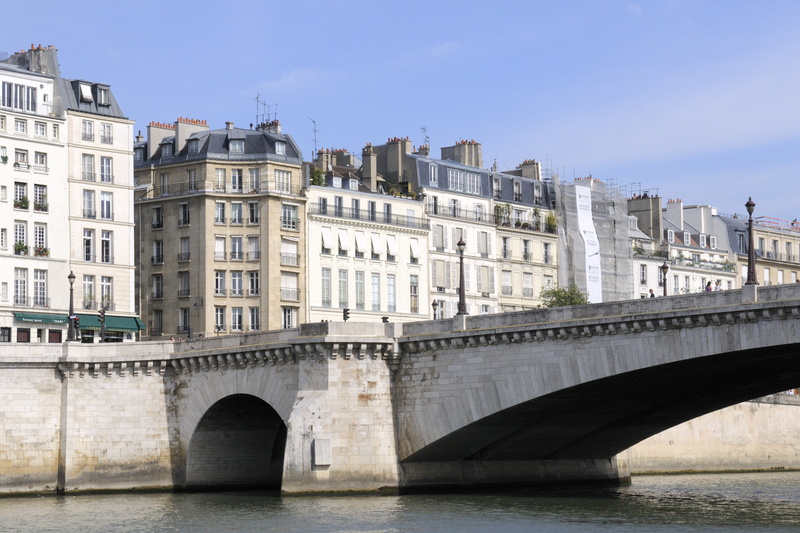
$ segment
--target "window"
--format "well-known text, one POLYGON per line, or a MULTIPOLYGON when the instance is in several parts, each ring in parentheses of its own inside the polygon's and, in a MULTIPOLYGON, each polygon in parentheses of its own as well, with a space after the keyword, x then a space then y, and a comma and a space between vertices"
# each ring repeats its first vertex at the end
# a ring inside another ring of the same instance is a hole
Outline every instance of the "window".
POLYGON ((182 271, 178 273, 178 284, 179 288, 178 293, 178 298, 191 297, 190 279, 190 272, 186 271, 182 271))
POLYGON ((256 295, 260 294, 260 286, 259 271, 250 271, 248 274, 248 291, 249 295, 256 295))
POLYGON ((94 229, 83 229, 83 258, 85 262, 95 262, 94 243, 94 229))
POLYGON ((188 142, 188 152, 191 153, 197 153, 199 148, 199 143, 198 139, 189 139, 188 142))
POLYGON ((249 224, 259 224, 260 220, 259 204, 258 201, 248 201, 249 224))
POLYGON ((340 268, 339 273, 339 308, 348 308, 348 271, 340 268))
POLYGON ((533 277, 532 273, 524 272, 523 275, 523 296, 528 298, 533 297, 533 277))
POLYGON ((419 283, 417 275, 410 275, 409 281, 410 291, 409 295, 410 297, 410 307, 409 311, 412 313, 419 313, 419 283))
POLYGON ((35 87, 26 87, 26 97, 25 101, 26 105, 26 110, 32 112, 36 112, 37 95, 37 91, 35 87))
POLYGON ((160 173, 159 178, 159 190, 156 194, 163 196, 167 196, 169 193, 169 173, 160 173))
POLYGON ((163 241, 159 240, 155 240, 153 243, 153 255, 151 259, 151 264, 159 264, 163 263, 164 259, 163 254, 163 241))
POLYGON ((474 215, 475 221, 480 222, 484 222, 486 219, 485 215, 484 206, 481 204, 475 204, 474 209, 474 215))
POLYGON ((161 206, 156 206, 158 207, 153 207, 152 212, 152 226, 154 229, 163 228, 163 212, 161 206))
POLYGON ((34 255, 39 256, 45 256, 49 254, 49 250, 46 248, 47 244, 47 229, 45 224, 35 223, 34 226, 34 255))
POLYGON ((112 246, 113 239, 112 236, 112 232, 107 230, 101 230, 101 263, 113 263, 112 246))
POLYGON ((215 242, 214 261, 224 261, 226 258, 226 238, 223 236, 215 236, 215 242))
POLYGON ((276 141, 275 144, 275 153, 278 155, 285 155, 286 151, 286 143, 282 141, 276 141))
POLYGON ((82 307, 85 309, 93 309, 96 307, 94 302, 95 294, 95 277, 92 275, 83 275, 83 303, 82 307))
POLYGON ((260 311, 259 307, 249 307, 249 326, 250 330, 261 330, 260 323, 260 311))
POLYGON ((226 173, 225 169, 218 168, 216 171, 216 175, 215 192, 225 192, 226 180, 226 173))
POLYGON ((178 332, 183 333, 188 333, 190 329, 189 322, 189 308, 180 308, 178 316, 178 332))
POLYGON ((214 222, 218 224, 225 224, 225 202, 215 202, 215 218, 214 222))
POLYGON ((152 299, 163 299, 163 274, 153 274, 151 279, 152 289, 152 299))
POLYGON ((230 296, 243 296, 243 273, 240 271, 231 271, 231 289, 230 296))
POLYGON ((514 184, 514 201, 519 202, 523 201, 522 200, 522 194, 521 183, 515 181, 514 184))
POLYGON ((52 135, 54 139, 58 139, 59 135, 59 128, 58 124, 54 124, 52 128, 52 135))
POLYGON ((82 137, 81 135, 82 140, 90 141, 94 141, 94 123, 89 120, 83 120, 82 123, 82 137))
POLYGON ((685 245, 691 245, 691 234, 688 232, 684 232, 683 241, 685 245))
POLYGON ((387 284, 387 312, 396 312, 396 287, 395 283, 396 279, 394 274, 390 274, 386 276, 387 284))
POLYGON ((231 216, 230 223, 232 224, 241 225, 243 222, 243 204, 240 202, 231 202, 231 216))
POLYGON ((260 191, 260 168, 249 168, 249 189, 254 192, 260 191))
POLYGON ((14 233, 15 253, 18 255, 26 255, 27 251, 23 249, 17 250, 17 243, 24 247, 28 246, 27 245, 27 226, 25 222, 15 221, 14 226, 14 233))
POLYGON ((113 193, 109 192, 100 192, 100 218, 104 220, 113 220, 113 193))
POLYGON ((670 229, 668 229, 667 232, 667 241, 670 243, 674 243, 674 231, 670 229))
POLYGON ((15 133, 18 133, 23 134, 27 132, 27 121, 22 119, 15 119, 15 133))
POLYGON ((231 249, 230 260, 244 260, 243 243, 243 236, 231 236, 231 249))
POLYGON ((230 139, 229 151, 232 153, 237 153, 244 154, 244 139, 230 139))
POLYGON ((14 305, 23 306, 28 305, 27 294, 27 279, 28 273, 26 268, 20 268, 16 267, 14 270, 14 305))
POLYGON ((26 169, 29 162, 28 155, 28 151, 26 150, 15 149, 15 164, 18 164, 19 168, 26 169))
POLYGON ((161 145, 161 156, 164 157, 171 157, 173 154, 173 146, 171 142, 168 142, 161 145))
POLYGON ((448 188, 451 190, 464 192, 472 194, 481 194, 480 174, 463 171, 464 170, 448 169, 448 188))
POLYGON ((340 196, 335 196, 334 199, 334 216, 338 217, 342 217, 343 215, 343 198, 340 196))
POLYGON ((530 240, 524 240, 522 241, 523 245, 523 260, 528 261, 532 260, 531 259, 531 253, 530 240))
POLYGON ((215 331, 225 331, 225 306, 215 306, 215 331))
POLYGON ((256 235, 252 236, 248 236, 248 245, 247 260, 251 261, 260 260, 260 246, 259 237, 256 235))
POLYGON ((16 208, 27 209, 27 184, 20 182, 14 182, 14 207, 16 208))
POLYGON ((297 319, 297 308, 286 307, 282 307, 282 325, 283 329, 288 329, 296 327, 297 319))
POLYGON ((429 167, 429 185, 434 186, 438 186, 438 167, 435 165, 431 164, 429 167))
POLYGON ((188 191, 192 192, 197 190, 196 185, 196 173, 194 169, 189 169, 186 171, 187 175, 187 185, 188 191))
POLYGON ((275 169, 275 180, 276 186, 278 191, 285 192, 291 192, 291 173, 288 171, 275 169))
POLYGON ((298 210, 296 205, 282 204, 282 229, 298 229, 298 218, 297 214, 298 210))
POLYGON ((231 188, 232 192, 241 193, 243 190, 243 173, 242 169, 231 169, 231 188))
POLYGON ((107 144, 113 144, 113 128, 112 124, 108 123, 101 123, 101 142, 107 144))
POLYGON ((189 204, 184 202, 178 204, 178 226, 185 226, 190 224, 190 217, 189 204))
POLYGON ((372 273, 371 278, 371 289, 372 311, 380 311, 380 274, 376 273, 372 273))
POLYGON ((112 157, 100 157, 100 181, 106 183, 113 183, 112 157))
POLYGON ((365 277, 363 271, 356 271, 355 274, 356 309, 361 310, 365 310, 365 277))
POLYGON ((647 265, 641 263, 640 268, 640 284, 642 285, 646 285, 647 283, 647 265))
POLYGON ((39 172, 48 172, 47 163, 47 154, 42 152, 35 152, 34 157, 34 171, 39 172))
POLYGON ((223 296, 226 294, 225 285, 225 271, 215 271, 215 295, 219 296, 223 296))
POLYGON ((243 307, 231 307, 231 331, 243 331, 243 307))
POLYGON ((717 240, 715 236, 710 236, 710 248, 712 249, 716 249, 717 247, 717 240))
POLYGON ((331 307, 331 268, 322 268, 321 277, 321 305, 324 307, 331 307))
POLYGON ((47 134, 47 126, 45 123, 41 122, 35 122, 34 125, 34 133, 36 136, 45 137, 47 134))
POLYGON ((95 205, 95 192, 92 190, 83 190, 82 196, 83 200, 83 217, 86 218, 92 219, 96 218, 95 205))
POLYGON ((88 181, 95 181, 94 164, 94 156, 90 154, 82 154, 82 179, 88 181))
POLYGON ((507 237, 502 237, 501 240, 501 250, 502 258, 507 259, 509 259, 511 254, 509 244, 509 238, 507 237))
POLYGON ((153 309, 152 313, 151 329, 150 334, 159 334, 163 333, 163 310, 159 309, 153 309))
POLYGON ((108 88, 100 87, 98 85, 97 90, 98 100, 97 104, 101 106, 110 106, 109 90, 108 88))

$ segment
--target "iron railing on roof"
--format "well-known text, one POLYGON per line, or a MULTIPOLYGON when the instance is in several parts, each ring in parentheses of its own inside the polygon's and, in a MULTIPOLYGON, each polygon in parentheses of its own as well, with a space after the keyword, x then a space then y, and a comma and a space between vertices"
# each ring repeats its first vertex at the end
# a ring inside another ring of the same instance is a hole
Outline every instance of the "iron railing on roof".
POLYGON ((393 225, 411 228, 430 229, 430 221, 418 217, 402 215, 389 214, 382 212, 373 211, 343 207, 336 207, 326 204, 313 203, 309 207, 309 214, 354 220, 362 220, 376 223, 393 225))

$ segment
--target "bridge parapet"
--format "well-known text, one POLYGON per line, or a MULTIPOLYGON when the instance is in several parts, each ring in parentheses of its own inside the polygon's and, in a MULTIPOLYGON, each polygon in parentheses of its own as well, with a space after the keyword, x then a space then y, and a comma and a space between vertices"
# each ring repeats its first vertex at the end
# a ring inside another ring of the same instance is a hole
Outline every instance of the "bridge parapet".
POLYGON ((466 328, 457 328, 459 318, 429 322, 409 323, 403 325, 403 335, 397 340, 402 353, 525 342, 564 339, 634 333, 649 331, 725 325, 775 319, 800 318, 800 284, 756 288, 748 294, 748 290, 735 290, 686 296, 676 296, 536 310, 476 317, 466 317, 466 328))

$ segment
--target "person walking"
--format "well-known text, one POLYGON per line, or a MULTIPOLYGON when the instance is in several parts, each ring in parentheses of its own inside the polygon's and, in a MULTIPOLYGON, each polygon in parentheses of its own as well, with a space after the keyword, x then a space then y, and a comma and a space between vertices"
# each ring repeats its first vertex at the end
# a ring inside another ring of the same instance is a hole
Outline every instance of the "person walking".
POLYGON ((711 281, 708 281, 705 287, 705 291, 708 292, 712 292, 713 290, 711 281))
POLYGON ((651 289, 653 288, 649 289, 649 297, 655 297, 655 294, 653 289, 651 289))

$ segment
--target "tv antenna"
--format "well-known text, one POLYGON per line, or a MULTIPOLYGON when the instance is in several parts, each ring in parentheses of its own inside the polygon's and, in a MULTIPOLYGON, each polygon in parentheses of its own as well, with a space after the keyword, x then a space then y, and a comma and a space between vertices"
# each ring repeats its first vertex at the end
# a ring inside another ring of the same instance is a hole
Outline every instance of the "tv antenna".
POLYGON ((314 157, 316 157, 317 151, 317 135, 318 131, 316 125, 316 121, 310 117, 308 117, 311 122, 312 122, 313 128, 312 130, 314 135, 313 139, 314 145, 314 157))
POLYGON ((423 133, 423 141, 425 145, 430 146, 430 140, 428 135, 427 134, 427 128, 428 127, 424 126, 420 128, 423 133))
POLYGON ((271 111, 271 106, 267 104, 261 97, 260 93, 257 93, 255 100, 256 102, 256 124, 259 125, 277 120, 277 111, 278 103, 273 104, 275 111, 271 111))

